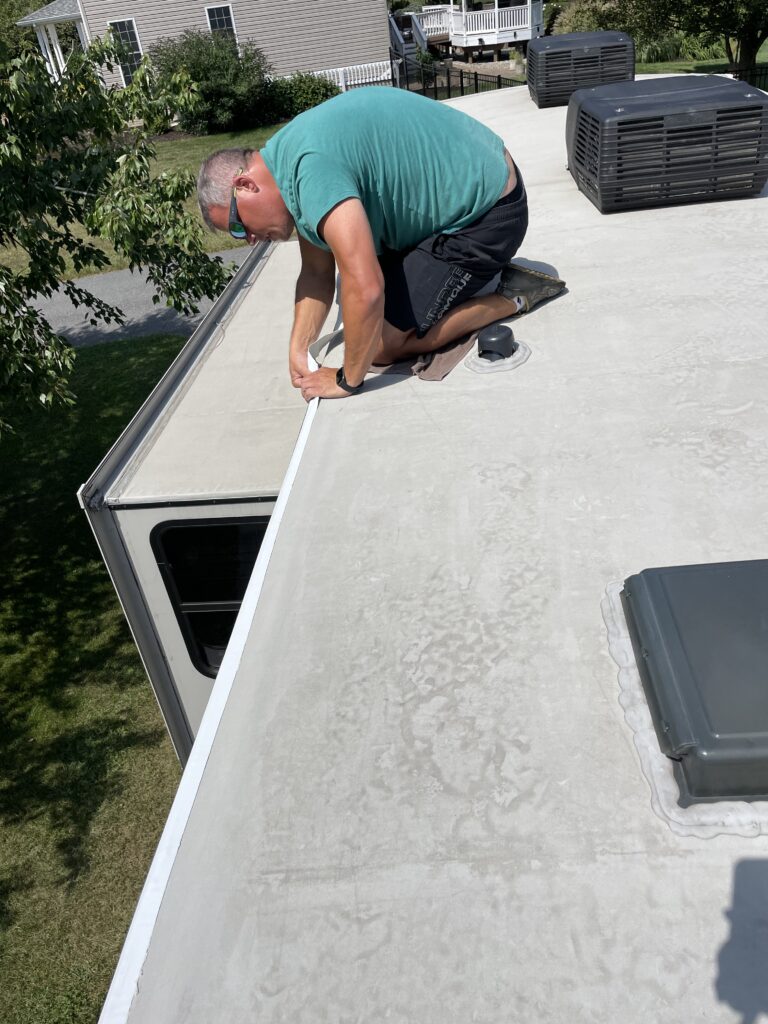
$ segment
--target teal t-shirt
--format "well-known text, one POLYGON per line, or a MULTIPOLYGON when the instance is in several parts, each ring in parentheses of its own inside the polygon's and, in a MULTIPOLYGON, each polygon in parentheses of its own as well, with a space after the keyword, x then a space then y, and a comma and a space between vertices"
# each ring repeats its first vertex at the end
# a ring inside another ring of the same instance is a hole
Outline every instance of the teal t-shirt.
POLYGON ((480 217, 499 199, 508 177, 502 140, 478 121, 452 107, 396 88, 368 87, 348 91, 294 118, 268 141, 261 153, 302 236, 320 248, 329 249, 317 232, 319 222, 338 203, 353 196, 360 199, 369 218, 377 254, 385 248, 398 251, 411 248, 432 234, 454 232, 480 217))

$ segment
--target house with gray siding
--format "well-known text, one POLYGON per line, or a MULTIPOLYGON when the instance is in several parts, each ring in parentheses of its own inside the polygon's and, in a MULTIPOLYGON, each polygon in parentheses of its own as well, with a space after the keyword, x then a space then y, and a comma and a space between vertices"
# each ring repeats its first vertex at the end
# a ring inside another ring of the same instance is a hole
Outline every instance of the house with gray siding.
POLYGON ((143 55, 161 38, 177 36, 187 29, 233 34, 239 43, 252 42, 263 51, 278 76, 302 71, 327 74, 342 87, 390 79, 388 18, 386 0, 272 0, 231 0, 227 3, 207 3, 203 0, 57 0, 23 18, 16 24, 34 29, 52 75, 57 78, 65 65, 56 25, 73 23, 83 44, 110 31, 125 45, 127 56, 119 72, 107 80, 109 85, 129 82, 143 55))

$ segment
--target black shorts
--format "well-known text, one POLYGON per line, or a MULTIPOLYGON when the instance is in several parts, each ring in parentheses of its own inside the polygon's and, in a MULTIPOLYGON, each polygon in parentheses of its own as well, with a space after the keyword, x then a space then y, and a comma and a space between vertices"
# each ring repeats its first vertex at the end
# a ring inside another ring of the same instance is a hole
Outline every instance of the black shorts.
POLYGON ((404 252, 385 250, 379 258, 385 281, 385 320, 401 331, 415 330, 420 338, 451 309, 464 302, 490 282, 519 249, 528 227, 527 197, 521 175, 518 169, 516 187, 478 219, 456 233, 432 235, 414 248, 404 252))

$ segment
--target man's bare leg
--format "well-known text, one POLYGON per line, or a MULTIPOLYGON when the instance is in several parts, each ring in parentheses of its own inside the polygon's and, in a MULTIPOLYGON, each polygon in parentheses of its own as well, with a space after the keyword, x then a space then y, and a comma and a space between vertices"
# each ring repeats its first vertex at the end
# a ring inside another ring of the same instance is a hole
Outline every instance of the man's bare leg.
POLYGON ((374 353, 372 362, 376 365, 385 365, 439 349, 443 346, 498 320, 513 316, 518 308, 515 302, 497 293, 474 297, 456 307, 440 320, 422 337, 418 338, 414 330, 403 332, 385 322, 381 349, 374 353))

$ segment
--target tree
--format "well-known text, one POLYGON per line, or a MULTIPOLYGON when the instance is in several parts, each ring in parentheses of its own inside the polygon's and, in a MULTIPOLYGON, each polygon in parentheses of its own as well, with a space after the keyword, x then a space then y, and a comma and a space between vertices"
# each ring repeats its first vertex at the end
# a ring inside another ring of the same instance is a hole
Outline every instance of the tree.
POLYGON ((16 22, 41 6, 34 0, 0 0, 0 38, 4 43, 10 55, 16 56, 27 50, 37 47, 34 32, 29 28, 23 29, 16 27, 16 22))
POLYGON ((581 32, 620 30, 627 30, 626 17, 619 9, 620 5, 614 0, 574 0, 563 5, 553 19, 552 30, 558 34, 581 32))
POLYGON ((151 67, 141 66, 126 89, 105 89, 101 76, 105 68, 113 70, 121 55, 110 42, 97 42, 86 53, 72 52, 61 80, 53 83, 38 52, 25 52, 11 59, 0 49, 0 247, 20 247, 28 256, 28 269, 16 272, 0 264, 0 432, 10 427, 9 412, 19 400, 45 406, 74 400, 66 384, 75 354, 34 307, 34 299, 62 289, 75 304, 87 307, 92 326, 99 321, 123 323, 122 313, 71 280, 64 280, 67 256, 77 272, 109 266, 109 256, 81 234, 111 241, 116 251, 127 257, 131 269, 143 269, 155 289, 154 302, 163 297, 180 312, 195 312, 198 299, 217 296, 229 276, 220 259, 211 260, 203 251, 202 224, 181 207, 195 186, 191 174, 153 174, 154 148, 147 127, 190 105, 194 91, 180 73, 158 87, 151 67))
POLYGON ((752 67, 756 64, 758 51, 768 37, 768 3, 764 0, 666 0, 615 0, 617 9, 626 29, 644 38, 654 38, 669 30, 678 30, 694 35, 703 35, 712 40, 723 39, 731 70, 737 71, 752 67))

